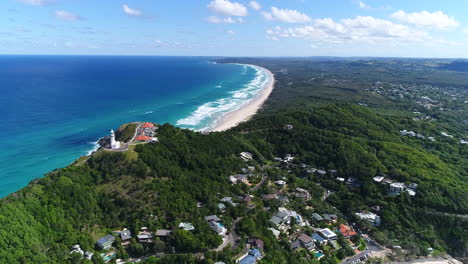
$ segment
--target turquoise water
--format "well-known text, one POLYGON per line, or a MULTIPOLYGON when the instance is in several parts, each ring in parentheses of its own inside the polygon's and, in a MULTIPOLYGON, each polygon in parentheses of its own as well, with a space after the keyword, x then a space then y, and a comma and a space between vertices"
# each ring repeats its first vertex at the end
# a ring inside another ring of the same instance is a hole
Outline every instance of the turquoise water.
POLYGON ((0 154, 0 198, 25 186, 33 179, 43 176, 46 172, 68 165, 80 156, 88 154, 96 147, 95 143, 99 138, 108 134, 110 129, 116 129, 123 123, 135 121, 149 121, 159 123, 170 123, 182 127, 197 130, 207 129, 224 114, 238 108, 253 98, 269 78, 261 71, 249 66, 229 64, 217 64, 209 62, 209 58, 175 57, 126 57, 104 56, 0 56, 0 114, 4 118, 0 125, 0 144, 4 150, 0 154))

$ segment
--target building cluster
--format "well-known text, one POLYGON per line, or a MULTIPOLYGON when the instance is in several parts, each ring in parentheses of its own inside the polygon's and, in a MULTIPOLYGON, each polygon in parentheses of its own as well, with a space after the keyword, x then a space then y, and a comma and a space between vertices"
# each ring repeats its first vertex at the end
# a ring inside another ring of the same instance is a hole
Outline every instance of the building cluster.
POLYGON ((137 142, 156 142, 159 140, 158 139, 155 135, 158 128, 154 123, 146 122, 142 124, 137 128, 137 134, 135 138, 136 143, 137 142))

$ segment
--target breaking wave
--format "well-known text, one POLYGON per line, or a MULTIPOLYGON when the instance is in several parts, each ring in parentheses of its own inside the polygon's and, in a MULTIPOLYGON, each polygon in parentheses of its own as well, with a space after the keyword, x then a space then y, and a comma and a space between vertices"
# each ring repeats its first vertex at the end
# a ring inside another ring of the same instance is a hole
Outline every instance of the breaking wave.
POLYGON ((243 69, 242 74, 246 74, 245 73, 249 67, 256 71, 253 80, 246 84, 242 85, 241 89, 229 92, 228 91, 228 96, 214 101, 208 102, 200 106, 187 117, 178 120, 176 124, 179 126, 192 129, 199 131, 204 131, 211 127, 226 114, 231 112, 237 110, 254 98, 265 86, 269 80, 269 76, 262 68, 251 65, 242 65, 243 69))

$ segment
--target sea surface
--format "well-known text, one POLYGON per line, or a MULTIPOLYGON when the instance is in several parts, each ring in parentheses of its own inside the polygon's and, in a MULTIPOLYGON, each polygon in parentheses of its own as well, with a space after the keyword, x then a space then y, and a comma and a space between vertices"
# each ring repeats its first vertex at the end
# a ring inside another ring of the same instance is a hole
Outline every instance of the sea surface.
POLYGON ((210 62, 210 58, 190 57, 143 57, 121 56, 0 56, 0 115, 3 119, 0 123, 0 196, 1 198, 25 186, 32 180, 39 177, 52 170, 66 166, 81 156, 88 154, 96 148, 96 141, 124 123, 136 121, 149 121, 159 123, 170 123, 177 126, 197 130, 205 130, 211 126, 226 113, 237 109, 254 97, 267 81, 268 76, 261 71, 249 66, 232 64, 218 64, 210 62))

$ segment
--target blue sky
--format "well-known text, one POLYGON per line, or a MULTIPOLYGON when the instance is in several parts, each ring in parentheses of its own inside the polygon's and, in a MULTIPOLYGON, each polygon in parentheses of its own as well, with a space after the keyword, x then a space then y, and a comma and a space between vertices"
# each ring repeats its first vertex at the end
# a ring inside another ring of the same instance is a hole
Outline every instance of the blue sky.
POLYGON ((128 55, 176 55, 267 56, 377 56, 420 57, 468 57, 468 1, 464 0, 293 0, 120 0, 2 0, 0 7, 0 54, 79 54, 128 55))

